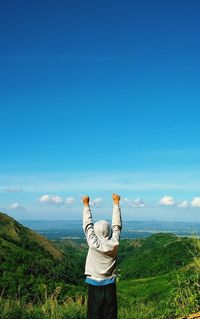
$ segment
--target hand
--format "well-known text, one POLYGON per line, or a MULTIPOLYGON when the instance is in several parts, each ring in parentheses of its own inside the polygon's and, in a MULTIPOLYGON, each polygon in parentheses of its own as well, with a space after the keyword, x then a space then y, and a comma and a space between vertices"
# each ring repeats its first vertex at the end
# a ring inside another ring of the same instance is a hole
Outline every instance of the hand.
POLYGON ((114 202, 114 203, 118 205, 120 200, 120 196, 116 194, 112 194, 112 198, 114 202))
POLYGON ((82 200, 84 205, 87 206, 89 206, 89 203, 90 199, 88 195, 85 195, 82 200))

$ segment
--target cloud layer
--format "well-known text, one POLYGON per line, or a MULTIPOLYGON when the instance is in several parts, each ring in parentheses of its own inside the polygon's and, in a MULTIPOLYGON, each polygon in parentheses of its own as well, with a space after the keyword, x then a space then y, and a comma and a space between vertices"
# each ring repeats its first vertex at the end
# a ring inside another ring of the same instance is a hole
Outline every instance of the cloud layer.
POLYGON ((149 191, 154 192, 158 191, 169 192, 177 191, 182 192, 200 192, 200 173, 196 172, 187 174, 182 171, 180 172, 159 172, 155 171, 147 172, 127 172, 119 173, 101 172, 95 171, 97 172, 77 172, 71 173, 67 172, 59 173, 49 173, 26 175, 15 175, 1 174, 0 179, 0 190, 11 192, 15 192, 23 190, 24 192, 49 193, 56 192, 54 193, 69 191, 69 192, 76 191, 80 193, 87 191, 110 191, 114 190, 115 192, 130 191, 149 191), (19 185, 19 182, 21 187, 15 187, 15 185, 19 185), (6 185, 12 185, 9 187, 6 185))
MULTIPOLYGON (((177 201, 170 195, 165 195, 158 201, 159 205, 164 206, 172 207, 175 206, 181 208, 187 208, 189 207, 200 208, 200 197, 194 197, 192 201, 190 202, 187 200, 177 201)), ((71 196, 64 198, 58 195, 52 195, 47 194, 43 195, 38 198, 38 202, 44 204, 49 204, 57 206, 65 204, 66 205, 71 206, 76 203, 75 197, 71 196)), ((145 202, 142 198, 139 197, 135 199, 131 199, 127 197, 121 199, 121 204, 126 207, 132 208, 137 207, 137 208, 141 207, 145 207, 152 206, 152 203, 145 202)), ((104 197, 97 197, 93 199, 90 199, 90 206, 93 207, 102 207, 104 203, 103 198, 104 197)), ((17 204, 16 202, 12 205, 17 204)), ((82 195, 79 196, 82 198, 82 195)), ((156 206, 156 204, 153 205, 156 206)), ((13 208, 15 208, 14 205, 13 208)))

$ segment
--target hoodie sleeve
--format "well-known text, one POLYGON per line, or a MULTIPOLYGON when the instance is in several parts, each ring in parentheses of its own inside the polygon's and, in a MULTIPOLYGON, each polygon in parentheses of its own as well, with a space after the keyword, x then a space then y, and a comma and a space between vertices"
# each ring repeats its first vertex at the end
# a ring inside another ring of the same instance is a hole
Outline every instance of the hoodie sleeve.
POLYGON ((112 230, 113 232, 112 237, 113 239, 117 239, 119 242, 120 236, 120 235, 122 228, 121 211, 120 206, 115 204, 113 208, 112 223, 112 230))
POLYGON ((99 246, 99 242, 98 238, 95 233, 94 231, 94 227, 92 217, 92 213, 90 207, 91 206, 84 206, 83 213, 83 230, 85 234, 87 242, 90 248, 91 247, 98 248, 99 246))

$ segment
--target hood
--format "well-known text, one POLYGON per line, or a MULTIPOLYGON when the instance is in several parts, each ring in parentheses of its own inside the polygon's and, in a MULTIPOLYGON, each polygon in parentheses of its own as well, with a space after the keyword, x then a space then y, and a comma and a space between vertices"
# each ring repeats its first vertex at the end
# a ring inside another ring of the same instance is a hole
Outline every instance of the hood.
POLYGON ((97 221, 94 225, 94 229, 95 233, 98 237, 109 237, 110 235, 110 225, 107 221, 103 220, 99 220, 101 221, 97 221))

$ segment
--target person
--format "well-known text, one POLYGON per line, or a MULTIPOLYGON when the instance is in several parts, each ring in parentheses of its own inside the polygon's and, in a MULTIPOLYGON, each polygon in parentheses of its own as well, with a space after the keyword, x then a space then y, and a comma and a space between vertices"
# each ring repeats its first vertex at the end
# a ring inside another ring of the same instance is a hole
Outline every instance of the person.
POLYGON ((119 246, 120 234, 122 229, 121 210, 119 204, 120 200, 120 196, 116 194, 112 194, 113 204, 112 229, 107 221, 103 220, 98 221, 93 225, 92 213, 89 204, 90 200, 89 196, 83 196, 83 202, 84 206, 83 213, 83 228, 87 242, 89 247, 85 267, 86 282, 88 285, 88 296, 87 315, 87 319, 117 319, 117 305, 116 282, 116 262, 119 246))

